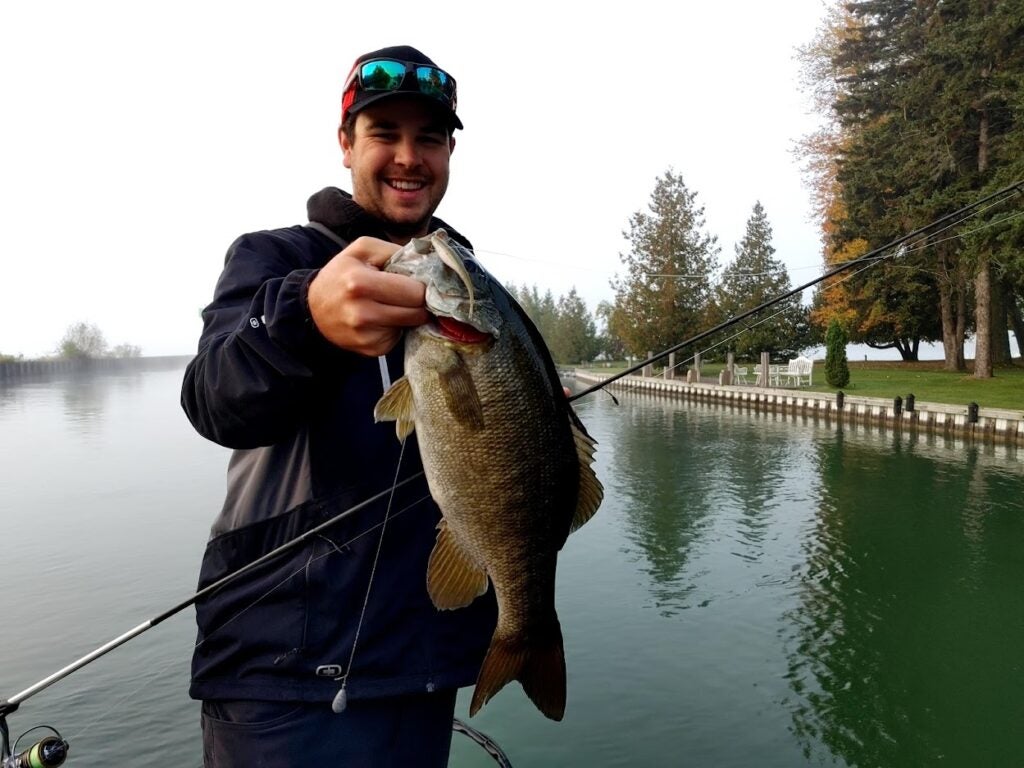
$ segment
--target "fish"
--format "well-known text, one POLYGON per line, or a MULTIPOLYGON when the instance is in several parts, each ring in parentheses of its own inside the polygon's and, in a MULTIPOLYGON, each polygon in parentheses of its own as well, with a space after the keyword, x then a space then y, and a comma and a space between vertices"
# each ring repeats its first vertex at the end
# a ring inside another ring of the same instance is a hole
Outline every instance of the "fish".
POLYGON ((426 285, 425 302, 432 321, 405 332, 404 375, 388 389, 373 410, 376 421, 394 421, 400 441, 415 431, 430 492, 443 515, 427 566, 426 587, 433 604, 442 611, 465 607, 493 586, 498 608, 496 627, 480 669, 470 705, 470 717, 512 680, 519 681, 527 696, 547 718, 562 720, 566 703, 566 668, 562 633, 555 606, 556 560, 569 534, 591 519, 602 502, 603 488, 593 469, 596 444, 570 405, 549 352, 539 332, 520 307, 474 260, 471 253, 439 230, 424 238, 415 238, 387 261, 383 270, 414 277, 426 285))

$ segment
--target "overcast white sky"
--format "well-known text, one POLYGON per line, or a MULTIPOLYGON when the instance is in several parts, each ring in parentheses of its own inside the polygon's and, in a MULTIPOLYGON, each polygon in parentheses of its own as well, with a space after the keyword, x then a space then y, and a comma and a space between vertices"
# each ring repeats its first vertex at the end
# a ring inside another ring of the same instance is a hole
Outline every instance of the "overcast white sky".
POLYGON ((674 167, 704 206, 709 231, 718 236, 723 264, 731 259, 756 199, 762 201, 774 230, 774 244, 795 286, 820 274, 820 237, 791 148, 817 122, 798 86, 795 47, 811 40, 824 12, 821 0, 705 2, 632 0, 626 3, 540 2, 493 3, 411 2, 118 2, 17 3, 6 9, 0 35, 0 223, 1 235, 0 353, 36 356, 52 352, 67 326, 82 319, 100 326, 110 344, 138 344, 146 355, 193 353, 201 329, 200 310, 209 301, 228 244, 242 232, 305 222, 305 199, 324 185, 351 187, 336 141, 341 85, 356 55, 385 45, 414 44, 456 77, 465 131, 458 133, 449 192, 437 213, 472 239, 482 260, 502 281, 526 282, 562 295, 575 285, 591 309, 613 295, 608 281, 621 269, 622 233, 632 212, 646 208, 656 177, 674 167))

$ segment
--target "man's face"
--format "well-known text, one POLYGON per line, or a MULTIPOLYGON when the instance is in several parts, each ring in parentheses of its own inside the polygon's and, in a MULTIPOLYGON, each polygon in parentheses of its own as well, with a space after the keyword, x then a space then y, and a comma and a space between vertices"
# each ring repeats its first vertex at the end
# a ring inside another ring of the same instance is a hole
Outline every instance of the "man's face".
POLYGON ((364 209, 386 223, 388 236, 397 243, 404 243, 411 237, 427 235, 429 219, 444 196, 448 184, 450 155, 455 142, 449 135, 443 112, 419 97, 392 97, 368 106, 357 114, 354 126, 354 140, 350 143, 344 133, 338 133, 344 156, 344 165, 352 171, 353 199, 364 209))

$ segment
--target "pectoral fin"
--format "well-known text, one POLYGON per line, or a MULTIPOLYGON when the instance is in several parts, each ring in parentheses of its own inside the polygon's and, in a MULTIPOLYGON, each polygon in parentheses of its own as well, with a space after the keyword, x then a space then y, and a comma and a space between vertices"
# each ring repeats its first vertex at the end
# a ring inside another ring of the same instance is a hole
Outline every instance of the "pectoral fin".
POLYGON ((592 467, 596 443, 585 431, 579 428, 575 423, 571 425, 579 462, 579 486, 577 507, 570 528, 570 533, 576 530, 588 521, 596 512, 603 498, 603 487, 594 472, 592 467))
POLYGON ((403 441, 415 428, 415 407, 411 386, 407 378, 403 376, 397 380, 384 394, 374 408, 374 417, 376 422, 387 421, 395 421, 397 438, 403 441))
POLYGON ((483 410, 472 378, 468 369, 459 357, 457 363, 445 370, 439 372, 440 387, 449 410, 460 423, 475 429, 482 429, 484 425, 483 410))
POLYGON ((440 610, 461 608, 468 605, 477 597, 485 593, 488 585, 487 573, 471 559, 448 528, 446 521, 442 520, 438 526, 439 531, 436 543, 429 559, 427 571, 427 590, 434 604, 440 610))

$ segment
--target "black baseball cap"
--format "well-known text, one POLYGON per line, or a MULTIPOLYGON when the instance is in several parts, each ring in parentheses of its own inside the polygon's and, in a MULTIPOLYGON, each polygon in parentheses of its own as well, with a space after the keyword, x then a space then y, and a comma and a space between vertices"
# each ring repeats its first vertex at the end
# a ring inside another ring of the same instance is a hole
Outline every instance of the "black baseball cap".
POLYGON ((446 110, 451 128, 463 129, 463 124, 456 114, 456 86, 454 78, 436 65, 434 61, 412 46, 392 46, 366 53, 357 58, 345 82, 342 104, 342 123, 349 114, 355 114, 367 106, 390 97, 399 96, 419 95, 435 104, 439 104, 446 110))

